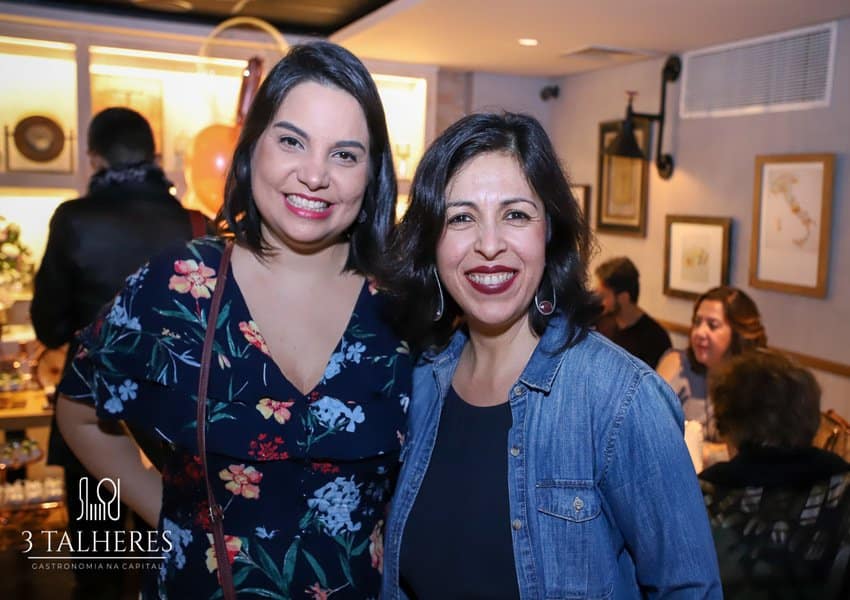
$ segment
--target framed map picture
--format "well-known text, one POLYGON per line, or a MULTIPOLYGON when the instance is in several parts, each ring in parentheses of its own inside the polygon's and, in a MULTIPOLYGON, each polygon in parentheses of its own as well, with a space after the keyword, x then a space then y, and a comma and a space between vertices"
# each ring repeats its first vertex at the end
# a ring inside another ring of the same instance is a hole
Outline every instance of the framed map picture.
POLYGON ((753 227, 750 252, 749 284, 754 287, 824 298, 827 292, 827 282, 834 166, 835 158, 833 154, 756 156, 753 213, 753 227))

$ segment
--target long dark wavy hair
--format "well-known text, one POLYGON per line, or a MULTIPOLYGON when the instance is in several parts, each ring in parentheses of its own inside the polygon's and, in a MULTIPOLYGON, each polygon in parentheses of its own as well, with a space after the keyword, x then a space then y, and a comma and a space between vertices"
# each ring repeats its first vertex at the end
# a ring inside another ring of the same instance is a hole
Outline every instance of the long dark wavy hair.
MULTIPOLYGON (((747 294, 740 289, 728 286, 719 286, 709 290, 698 297, 693 308, 691 329, 700 305, 705 300, 719 301, 723 308, 724 317, 732 329, 732 336, 727 355, 735 356, 745 351, 767 347, 767 336, 756 304, 747 294)), ((703 375, 706 371, 705 366, 698 362, 692 348, 689 335, 687 354, 692 370, 703 375)))
MULTIPOLYGON (((545 256, 546 264, 541 284, 540 298, 551 299, 553 290, 557 298, 557 310, 566 315, 573 329, 569 337, 568 346, 582 338, 600 311, 600 305, 587 286, 587 266, 593 245, 591 232, 570 190, 569 184, 547 134, 538 121, 531 116, 506 112, 501 114, 485 113, 466 116, 449 127, 433 142, 420 161, 412 182, 409 208, 393 235, 390 249, 391 269, 384 275, 384 283, 395 295, 398 302, 395 314, 402 333, 415 351, 444 347, 462 319, 462 311, 449 295, 445 295, 444 313, 436 323, 433 319, 439 303, 436 280, 436 248, 445 226, 445 192, 453 176, 474 157, 487 153, 505 153, 514 157, 532 189, 544 205, 548 229, 545 256)), ((540 314, 532 303, 528 310, 531 327, 537 335, 542 335, 550 318, 540 314)))
POLYGON ((261 257, 271 249, 261 232, 261 217, 256 206, 251 187, 251 159, 258 140, 271 123, 280 105, 291 90, 300 83, 313 82, 338 88, 350 94, 359 104, 364 112, 369 134, 369 175, 362 205, 366 221, 354 223, 349 231, 350 249, 345 269, 373 275, 381 270, 380 263, 384 258, 388 234, 394 222, 397 188, 384 111, 377 89, 369 73, 360 60, 347 50, 332 43, 321 41, 294 46, 272 69, 261 85, 245 119, 226 181, 224 201, 218 220, 224 224, 224 230, 261 257))

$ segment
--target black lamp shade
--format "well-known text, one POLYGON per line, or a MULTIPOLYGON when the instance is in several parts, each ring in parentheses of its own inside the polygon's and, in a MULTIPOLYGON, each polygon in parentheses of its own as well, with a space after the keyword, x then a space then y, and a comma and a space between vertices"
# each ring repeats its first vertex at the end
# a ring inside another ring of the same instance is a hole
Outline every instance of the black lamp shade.
POLYGON ((637 142, 634 133, 633 123, 631 119, 627 119, 622 122, 620 131, 614 139, 605 150, 605 154, 638 159, 643 160, 647 159, 637 142))

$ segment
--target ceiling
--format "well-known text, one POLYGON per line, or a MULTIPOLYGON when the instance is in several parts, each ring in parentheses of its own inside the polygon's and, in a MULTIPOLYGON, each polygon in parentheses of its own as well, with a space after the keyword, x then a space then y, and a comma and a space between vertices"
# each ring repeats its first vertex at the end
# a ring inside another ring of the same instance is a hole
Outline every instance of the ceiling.
POLYGON ((27 1, 33 3, 121 14, 157 15, 215 23, 236 15, 259 17, 279 27, 283 32, 324 34, 364 58, 430 64, 450 68, 534 76, 553 77, 755 37, 850 16, 850 0, 338 0, 95 0, 55 2, 27 1), (537 47, 520 47, 517 38, 537 38, 537 47))
POLYGON ((187 22, 215 24, 235 16, 248 16, 265 20, 284 32, 327 36, 380 7, 387 4, 392 0, 62 0, 26 0, 27 3, 117 15, 165 18, 187 22))

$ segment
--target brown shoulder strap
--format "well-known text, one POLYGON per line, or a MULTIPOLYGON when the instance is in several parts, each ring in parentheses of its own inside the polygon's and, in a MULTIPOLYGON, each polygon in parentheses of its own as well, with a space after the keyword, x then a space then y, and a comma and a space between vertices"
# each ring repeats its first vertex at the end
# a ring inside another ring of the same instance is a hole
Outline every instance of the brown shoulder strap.
POLYGON ((191 225, 192 237, 194 238, 206 236, 207 231, 207 221, 205 216, 200 211, 194 210, 189 210, 189 216, 191 225))
POLYGON ((223 511, 215 499, 209 476, 206 452, 206 413, 207 395, 213 343, 219 311, 228 271, 234 242, 228 239, 222 255, 207 320, 204 344, 202 353, 197 398, 197 445, 202 466, 208 502, 211 526, 213 530, 214 546, 219 578, 225 600, 235 600, 236 596, 232 578, 232 572, 227 553, 223 529, 223 511))

